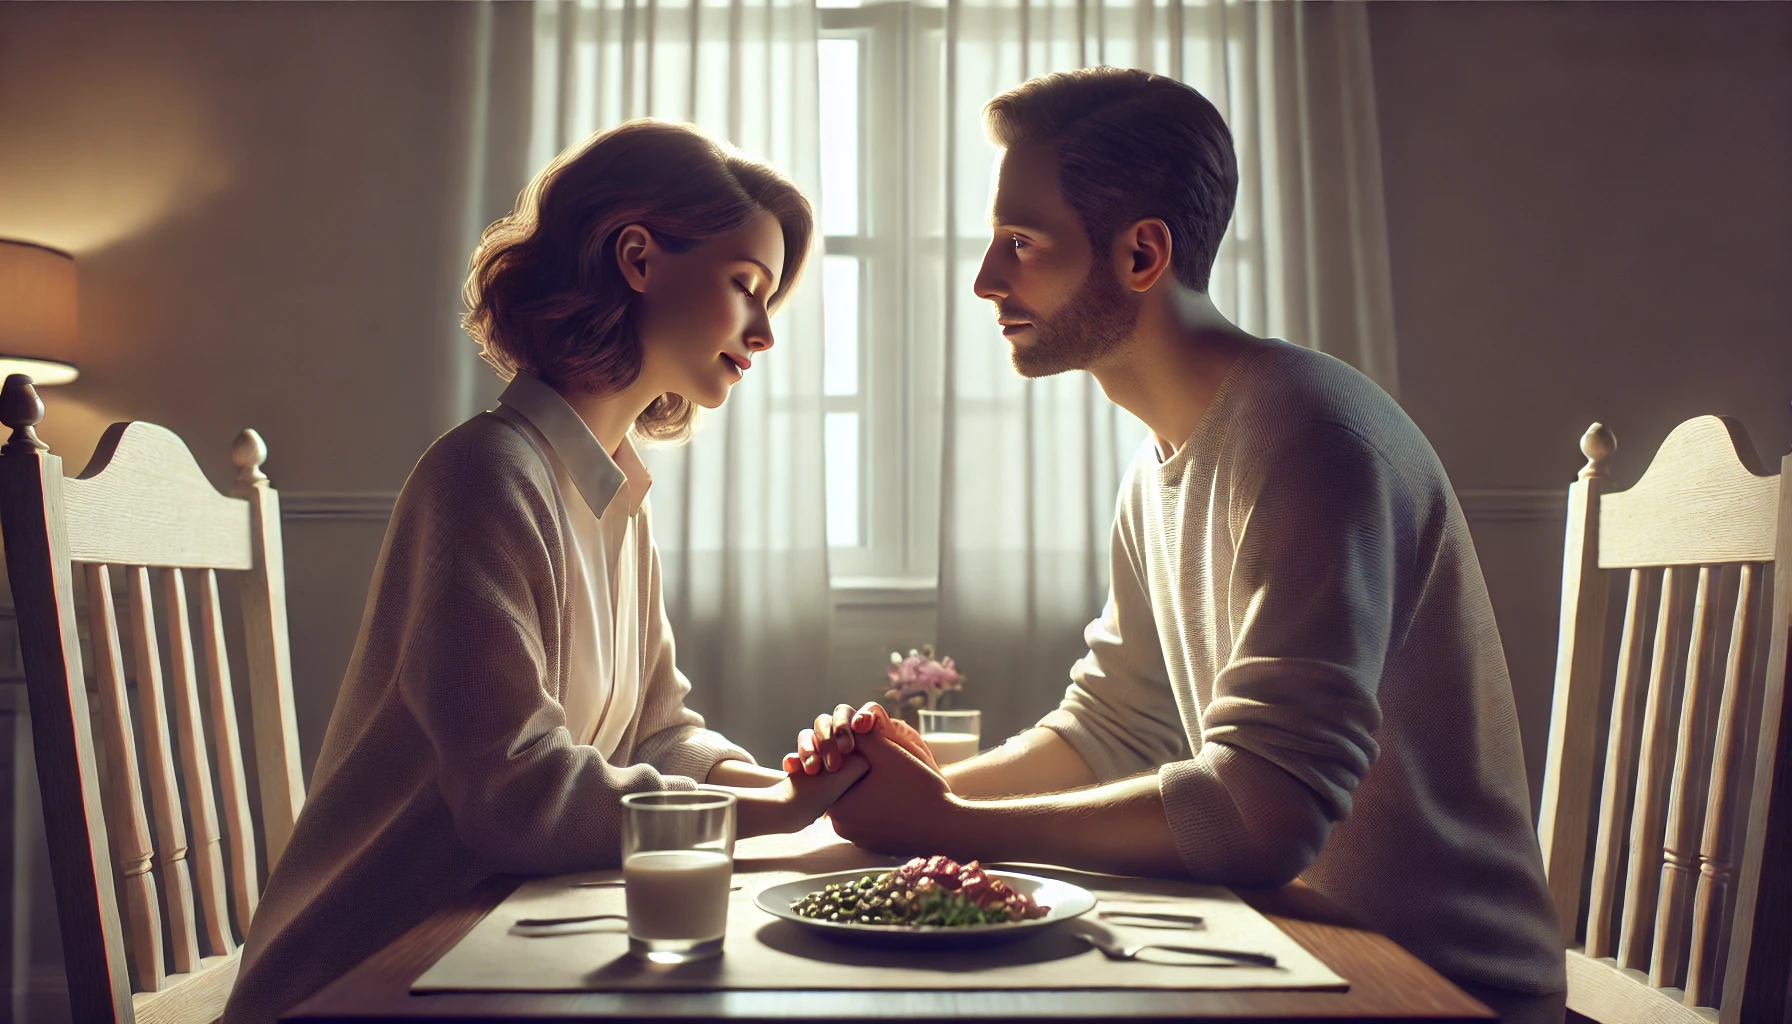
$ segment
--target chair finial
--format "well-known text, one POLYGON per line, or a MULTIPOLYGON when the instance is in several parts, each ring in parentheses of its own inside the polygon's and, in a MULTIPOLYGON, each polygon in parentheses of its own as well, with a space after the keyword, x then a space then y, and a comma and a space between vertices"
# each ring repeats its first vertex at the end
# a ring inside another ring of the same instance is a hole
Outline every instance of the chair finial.
POLYGON ((239 435, 233 446, 232 458, 239 471, 238 482, 251 485, 264 482, 268 479, 261 469, 267 455, 266 445, 258 433, 252 428, 245 428, 239 435))
POLYGON ((34 428, 44 417, 44 405, 35 390, 33 378, 25 374, 15 373, 8 376, 0 390, 0 422, 12 429, 11 437, 0 450, 0 455, 31 454, 49 451, 48 446, 39 440, 34 428))
POLYGON ((1617 444, 1614 432, 1601 423, 1595 422, 1587 429, 1580 441, 1580 449, 1589 461, 1578 473, 1579 479, 1602 478, 1609 475, 1606 462, 1615 451, 1617 444))

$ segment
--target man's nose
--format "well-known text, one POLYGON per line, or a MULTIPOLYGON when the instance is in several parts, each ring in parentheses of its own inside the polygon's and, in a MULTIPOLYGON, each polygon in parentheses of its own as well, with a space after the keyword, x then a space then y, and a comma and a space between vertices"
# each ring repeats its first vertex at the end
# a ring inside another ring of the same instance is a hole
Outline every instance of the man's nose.
POLYGON ((974 294, 983 300, 996 301, 1008 295, 1008 284, 993 267, 996 249, 993 243, 986 251, 973 285, 974 294))

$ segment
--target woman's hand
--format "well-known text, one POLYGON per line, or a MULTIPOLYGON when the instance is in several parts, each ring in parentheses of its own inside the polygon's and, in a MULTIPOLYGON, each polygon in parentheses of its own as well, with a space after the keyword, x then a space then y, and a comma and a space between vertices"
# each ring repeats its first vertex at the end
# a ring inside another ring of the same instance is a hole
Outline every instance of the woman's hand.
POLYGON ((884 737, 906 750, 937 773, 939 767, 921 735, 905 722, 890 719, 882 704, 869 702, 856 711, 846 704, 839 704, 832 714, 818 716, 813 727, 799 733, 797 752, 785 755, 783 769, 794 778, 804 775, 812 776, 836 771, 856 746, 858 735, 874 734, 884 737))
POLYGON ((824 813, 867 772, 868 764, 862 755, 843 757, 835 770, 811 776, 798 772, 769 787, 759 788, 740 788, 706 785, 700 788, 721 790, 733 793, 737 800, 737 835, 742 838, 763 834, 796 832, 812 823, 824 813))

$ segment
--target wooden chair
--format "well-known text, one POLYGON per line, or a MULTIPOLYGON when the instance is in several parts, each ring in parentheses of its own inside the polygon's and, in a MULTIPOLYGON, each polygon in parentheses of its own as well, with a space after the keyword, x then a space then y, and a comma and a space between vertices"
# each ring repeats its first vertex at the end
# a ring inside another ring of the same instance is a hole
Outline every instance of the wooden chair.
POLYGON ((142 421, 112 425, 80 478, 64 478, 60 462, 34 434, 44 410, 28 376, 12 375, 0 390, 0 420, 13 432, 0 452, 0 520, 17 616, 72 1009, 76 1021, 213 1022, 235 979, 240 950, 259 894, 257 856, 218 585, 220 572, 239 576, 265 862, 279 858, 304 798, 292 702, 278 497, 260 470, 266 453, 260 437, 246 429, 234 443, 238 497, 222 496, 209 484, 178 435, 142 421), (96 751, 77 611, 76 573, 82 575, 101 738, 96 751), (158 640, 156 604, 165 622, 166 662, 158 640), (114 597, 121 576, 128 600, 114 597))
POLYGON ((1606 461, 1617 446, 1611 431, 1595 423, 1581 440, 1588 461, 1569 493, 1558 660, 1539 832, 1549 883, 1563 922, 1571 1010, 1600 1021, 1780 1023, 1786 1017, 1787 965, 1792 949, 1792 710, 1787 698, 1787 641, 1792 605, 1792 455, 1777 476, 1764 473, 1739 422, 1709 415, 1684 422, 1669 435, 1641 480, 1628 491, 1607 493, 1606 461), (1607 662, 1608 595, 1624 600, 1616 657, 1607 662))

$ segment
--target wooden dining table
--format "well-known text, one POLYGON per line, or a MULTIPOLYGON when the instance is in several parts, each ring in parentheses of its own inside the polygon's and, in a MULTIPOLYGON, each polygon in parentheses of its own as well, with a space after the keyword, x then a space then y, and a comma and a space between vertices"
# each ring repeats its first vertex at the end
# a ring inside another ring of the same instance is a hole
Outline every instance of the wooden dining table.
MULTIPOLYGON (((661 1021, 765 1022, 799 1020, 911 1022, 960 1017, 1000 1022, 1051 1020, 1148 1022, 1195 1019, 1206 1021, 1489 1021, 1496 1015, 1391 940, 1361 926, 1313 890, 1298 882, 1274 890, 1239 890, 1237 895, 1348 982, 1346 990, 984 989, 777 990, 552 992, 528 991, 412 992, 413 983, 526 880, 515 876, 494 876, 483 881, 286 1015, 283 1021, 535 1021, 582 1017, 661 1021)), ((862 853, 832 836, 821 846, 810 845, 777 866, 807 873, 857 866, 862 853)), ((751 881, 750 870, 737 849, 737 880, 751 881)))

